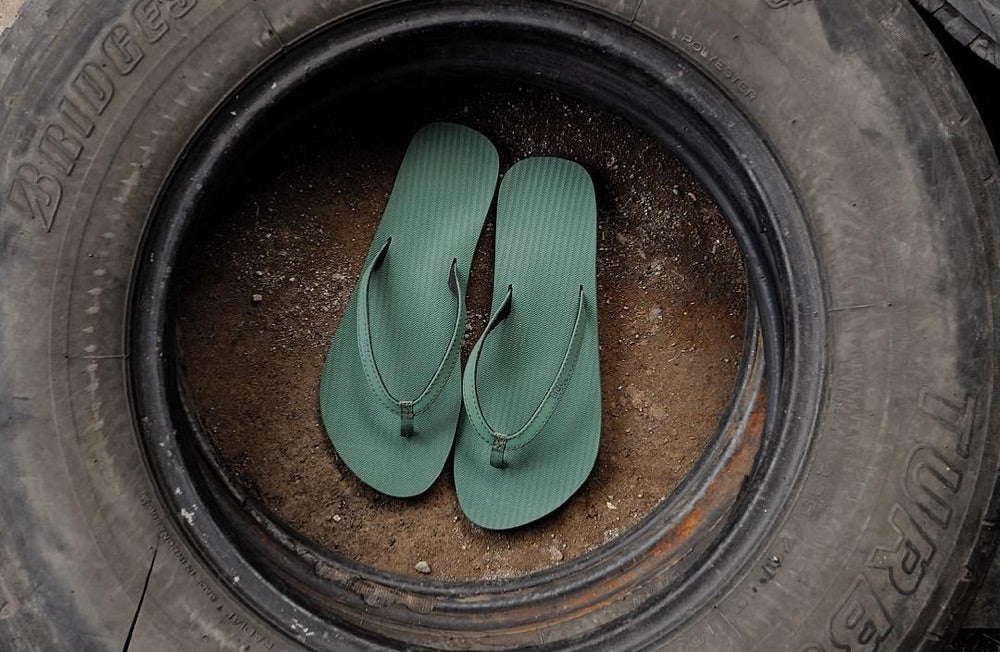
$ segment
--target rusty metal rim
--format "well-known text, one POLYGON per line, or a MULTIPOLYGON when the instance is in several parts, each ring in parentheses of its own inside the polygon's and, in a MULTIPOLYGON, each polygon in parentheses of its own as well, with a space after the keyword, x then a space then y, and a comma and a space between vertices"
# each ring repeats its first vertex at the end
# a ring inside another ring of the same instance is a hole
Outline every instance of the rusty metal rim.
MULTIPOLYGON (((339 557, 302 536, 258 506, 228 474, 191 401, 185 401, 185 409, 205 461, 214 474, 266 534, 312 568, 316 577, 333 582, 359 596, 369 605, 381 607, 400 606, 420 613, 480 611, 487 593, 515 594, 533 585, 543 585, 575 573, 606 555, 619 563, 618 568, 606 568, 607 582, 601 584, 593 574, 577 587, 589 597, 575 603, 568 611, 577 615, 600 607, 617 594, 641 585, 650 570, 669 571, 674 564, 703 552, 704 542, 697 546, 698 535, 723 527, 754 464, 763 433, 766 413, 766 388, 763 338, 755 312, 751 307, 740 376, 713 441, 680 486, 656 506, 632 530, 650 529, 658 531, 642 549, 632 549, 626 562, 610 544, 557 567, 522 576, 523 582, 438 581, 430 584, 425 580, 419 582, 339 557)), ((511 608, 514 621, 533 616, 523 609, 535 609, 533 601, 513 600, 503 606, 511 608)), ((349 619, 352 611, 333 608, 328 612, 349 619)), ((496 626, 496 613, 489 617, 496 626)))
MULTIPOLYGON (((314 627, 346 628, 369 640, 476 647, 495 635, 516 635, 536 628, 541 607, 550 626, 572 631, 572 620, 588 616, 606 630, 629 609, 650 601, 670 604, 671 586, 689 583, 702 560, 750 513, 747 486, 762 487, 775 461, 760 458, 785 444, 777 440, 788 390, 784 382, 788 355, 795 350, 785 336, 790 304, 801 310, 794 290, 775 286, 788 271, 776 215, 795 212, 794 197, 783 181, 755 178, 743 155, 695 105, 709 97, 725 103, 721 91, 673 52, 625 27, 592 14, 529 1, 514 1, 486 7, 472 2, 413 3, 367 14, 335 26, 298 48, 291 48, 230 98, 194 138, 188 153, 165 186, 146 245, 157 256, 139 256, 132 316, 134 324, 132 384, 150 469, 159 486, 190 488, 213 518, 200 520, 198 528, 177 524, 203 559, 221 578, 240 572, 251 579, 234 589, 240 598, 280 628, 288 628, 283 613, 295 613, 314 627), (553 85, 601 94, 596 100, 632 120, 677 153, 717 200, 741 244, 756 304, 748 326, 743 368, 726 419, 714 443, 681 487, 639 524, 614 542, 555 568, 509 580, 493 582, 427 582, 394 575, 330 555, 265 516, 225 474, 183 388, 183 370, 170 335, 169 294, 172 265, 192 219, 257 128, 273 124, 278 106, 296 100, 295 90, 322 79, 321 70, 341 74, 363 64, 384 66, 367 84, 392 82, 384 55, 388 45, 434 42, 423 60, 407 47, 408 60, 394 70, 401 75, 461 61, 449 74, 492 74, 515 78, 527 64, 553 85), (635 66, 637 53, 684 70, 686 82, 635 66), (443 50, 439 31, 457 29, 462 33, 443 50), (514 45, 535 55, 523 58, 498 56, 514 45), (166 433, 172 456, 150 443, 166 433), (643 102, 658 103, 656 115, 643 102)), ((766 146, 744 119, 744 146, 760 153, 756 165, 766 166, 766 146)), ((793 477, 805 443, 786 446, 793 477)), ((171 492, 161 490, 160 500, 172 506, 171 492)), ((727 119, 742 119, 733 105, 727 119)))

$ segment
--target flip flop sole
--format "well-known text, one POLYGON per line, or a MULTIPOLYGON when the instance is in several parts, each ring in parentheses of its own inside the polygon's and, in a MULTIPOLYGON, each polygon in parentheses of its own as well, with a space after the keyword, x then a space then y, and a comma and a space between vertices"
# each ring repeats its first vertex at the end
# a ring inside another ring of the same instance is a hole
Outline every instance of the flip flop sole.
POLYGON ((483 339, 476 364, 466 368, 466 388, 470 382, 468 374, 475 374, 475 397, 466 392, 454 461, 455 483, 460 505, 471 521, 488 529, 506 529, 532 522, 562 505, 585 482, 596 460, 601 428, 601 398, 597 330, 596 257, 596 206, 593 184, 587 172, 577 164, 562 159, 537 158, 520 161, 505 175, 498 199, 497 234, 493 307, 494 315, 503 305, 510 288, 510 313, 483 339), (470 419, 469 402, 478 398, 478 408, 490 427, 500 433, 515 433, 534 417, 544 396, 556 390, 560 393, 540 431, 526 444, 516 438, 507 442, 499 469, 493 443, 470 419), (553 383, 559 369, 572 356, 573 368, 564 381, 553 383), (579 338, 575 351, 571 345, 575 332, 579 338))
POLYGON ((493 196, 498 172, 498 157, 494 146, 480 133, 456 124, 431 124, 415 134, 403 161, 363 268, 376 267, 367 286, 370 342, 362 331, 360 347, 358 317, 361 283, 356 287, 331 344, 321 379, 320 406, 324 426, 339 456, 362 481, 381 492, 398 498, 418 495, 431 486, 445 464, 453 442, 461 405, 461 370, 457 360, 438 377, 440 395, 413 418, 413 436, 402 436, 400 411, 389 409, 373 389, 372 375, 380 377, 388 394, 400 400, 412 400, 421 394, 438 370, 455 330, 458 302, 451 276, 453 262, 460 293, 464 291, 476 245, 493 196), (367 345, 375 364, 366 368, 361 356, 367 345))

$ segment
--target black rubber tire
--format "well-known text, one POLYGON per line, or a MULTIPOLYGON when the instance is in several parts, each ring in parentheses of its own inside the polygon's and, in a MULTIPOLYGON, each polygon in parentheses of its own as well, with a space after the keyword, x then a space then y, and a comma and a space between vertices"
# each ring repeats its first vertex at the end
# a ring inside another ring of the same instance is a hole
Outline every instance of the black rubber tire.
POLYGON ((929 12, 960 43, 994 66, 1000 69, 1000 3, 995 0, 912 0, 929 12))
MULTIPOLYGON (((684 54, 722 87, 765 136, 802 205, 823 286, 813 318, 825 334, 819 407, 807 459, 780 525, 743 560, 726 588, 668 632, 637 603, 633 617, 601 631, 603 649, 791 650, 795 652, 934 649, 949 637, 993 551, 998 519, 997 315, 998 166, 985 131, 958 77, 912 8, 895 0, 808 3, 795 0, 591 0, 575 3, 611 16, 684 54)), ((126 372, 130 294, 136 258, 161 186, 208 115, 256 69, 303 37, 370 3, 359 0, 133 0, 126 5, 98 0, 30 0, 0 46, 3 110, 0 126, 0 181, 5 202, 0 219, 0 430, 4 444, 0 470, 0 647, 13 650, 174 650, 341 649, 407 645, 355 629, 318 636, 295 619, 282 621, 254 612, 237 598, 233 582, 205 564, 180 520, 154 490, 141 445, 126 372)), ((572 642, 523 637, 543 647, 583 646, 592 633, 582 621, 572 642)))

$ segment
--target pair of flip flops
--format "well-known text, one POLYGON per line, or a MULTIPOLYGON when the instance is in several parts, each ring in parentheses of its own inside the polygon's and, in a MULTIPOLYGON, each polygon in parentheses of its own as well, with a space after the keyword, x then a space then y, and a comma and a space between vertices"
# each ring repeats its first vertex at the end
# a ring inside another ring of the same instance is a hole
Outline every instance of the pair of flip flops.
POLYGON ((480 133, 460 125, 438 123, 426 126, 415 135, 403 161, 353 295, 331 345, 321 381, 321 411, 326 431, 344 463, 364 482, 379 491, 395 497, 411 497, 426 491, 440 474, 454 445, 454 479, 460 506, 471 521, 487 529, 506 529, 532 522, 559 507, 584 483, 595 462, 600 435, 601 405, 596 312, 596 207, 592 180, 580 165, 557 158, 527 158, 506 173, 498 195, 492 316, 462 371, 460 350, 466 321, 465 289, 478 239, 497 184, 498 156, 494 146, 480 133))

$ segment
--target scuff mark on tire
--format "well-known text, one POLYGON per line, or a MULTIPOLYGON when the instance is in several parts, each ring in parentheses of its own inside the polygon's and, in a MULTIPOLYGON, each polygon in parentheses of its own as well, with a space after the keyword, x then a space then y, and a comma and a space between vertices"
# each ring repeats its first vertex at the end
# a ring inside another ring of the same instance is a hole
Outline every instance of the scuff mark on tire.
POLYGON ((132 639, 149 586, 159 546, 159 539, 157 539, 157 543, 153 550, 153 552, 144 582, 142 590, 122 649, 124 652, 128 652, 131 644, 132 639))

